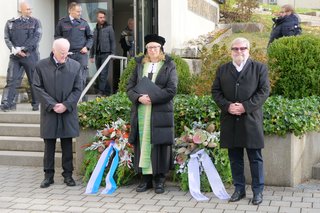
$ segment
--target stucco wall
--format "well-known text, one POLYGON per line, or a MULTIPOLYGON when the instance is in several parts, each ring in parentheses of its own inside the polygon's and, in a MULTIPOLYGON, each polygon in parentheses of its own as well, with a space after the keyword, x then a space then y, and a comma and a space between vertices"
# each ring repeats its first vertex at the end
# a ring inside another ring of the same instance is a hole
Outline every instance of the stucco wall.
POLYGON ((277 4, 280 6, 284 5, 285 4, 290 4, 296 8, 307 8, 316 9, 320 9, 320 1, 318 0, 287 0, 277 0, 277 4))
POLYGON ((159 34, 165 37, 167 41, 165 48, 165 52, 170 52, 174 48, 181 48, 186 41, 197 38, 200 35, 202 35, 214 30, 217 22, 219 18, 218 16, 219 12, 219 5, 211 0, 160 0, 159 3, 159 34))
MULTIPOLYGON (((53 41, 54 29, 54 1, 50 0, 33 0, 29 2, 31 2, 32 12, 33 10, 32 16, 33 16, 39 19, 42 25, 42 29, 43 33, 42 38, 40 42, 39 48, 40 54, 40 58, 44 58, 48 56, 51 51, 51 46, 53 41)), ((4 79, 6 75, 10 52, 6 45, 4 41, 4 27, 7 20, 14 17, 18 17, 18 5, 16 0, 6 1, 6 3, 2 4, 0 21, 0 25, 3 29, 0 29, 0 49, 1 53, 0 62, 0 74, 1 80, 0 85, 3 85, 4 79)))

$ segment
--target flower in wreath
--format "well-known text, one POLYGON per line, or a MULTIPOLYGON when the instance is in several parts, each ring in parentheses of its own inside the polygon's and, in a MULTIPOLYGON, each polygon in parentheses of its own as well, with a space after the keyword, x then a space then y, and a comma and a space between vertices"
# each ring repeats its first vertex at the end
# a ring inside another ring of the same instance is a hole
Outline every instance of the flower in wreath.
MULTIPOLYGON (((190 155, 197 152, 202 149, 213 159, 221 156, 215 156, 214 157, 215 153, 220 153, 219 145, 220 139, 220 132, 216 131, 215 124, 204 124, 200 122, 193 122, 190 128, 185 126, 183 132, 180 137, 176 138, 174 148, 174 156, 175 172, 174 179, 179 182, 182 190, 186 191, 189 189, 188 182, 188 163, 190 160, 190 155)), ((201 187, 205 186, 204 187, 203 191, 211 191, 210 186, 207 180, 205 175, 201 175, 201 187)), ((213 162, 219 162, 219 159, 213 162)), ((203 170, 201 167, 201 174, 203 170)))
POLYGON ((202 149, 208 150, 216 147, 219 142, 220 136, 220 132, 215 131, 215 126, 212 124, 206 125, 199 122, 192 122, 192 128, 184 127, 184 131, 180 137, 176 139, 175 148, 175 164, 180 165, 180 169, 176 172, 183 173, 187 162, 190 158, 190 154, 202 149))
POLYGON ((116 181, 118 185, 123 185, 128 183, 134 176, 133 164, 134 152, 134 148, 128 141, 129 136, 130 132, 130 127, 129 123, 119 118, 119 119, 115 121, 110 124, 105 125, 105 128, 101 130, 97 130, 92 142, 84 145, 85 149, 85 158, 83 164, 84 169, 86 170, 84 180, 86 182, 88 181, 93 170, 100 156, 109 145, 113 142, 113 147, 119 151, 119 163, 116 174, 116 181))

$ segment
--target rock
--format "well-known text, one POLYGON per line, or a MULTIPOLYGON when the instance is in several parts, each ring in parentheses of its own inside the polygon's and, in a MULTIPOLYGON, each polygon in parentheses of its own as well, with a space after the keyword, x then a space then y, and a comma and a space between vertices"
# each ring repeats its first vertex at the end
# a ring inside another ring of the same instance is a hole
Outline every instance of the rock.
POLYGON ((262 32, 263 28, 263 24, 259 23, 233 23, 231 27, 232 27, 232 31, 233 33, 246 32, 250 33, 255 32, 262 32))

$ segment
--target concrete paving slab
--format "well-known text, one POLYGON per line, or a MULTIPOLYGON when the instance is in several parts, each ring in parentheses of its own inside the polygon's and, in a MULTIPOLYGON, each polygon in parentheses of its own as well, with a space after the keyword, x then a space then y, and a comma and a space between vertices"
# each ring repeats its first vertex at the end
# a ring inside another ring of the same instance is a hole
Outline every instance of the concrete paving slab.
MULTIPOLYGON (((265 186, 264 200, 262 204, 254 207, 251 203, 252 196, 251 187, 247 185, 247 197, 239 202, 231 203, 217 199, 212 193, 206 193, 210 200, 203 202, 198 202, 192 198, 188 192, 181 191, 177 184, 168 182, 165 193, 160 195, 156 194, 151 190, 141 193, 134 192, 136 185, 131 185, 123 187, 119 187, 116 192, 111 195, 101 195, 102 187, 97 194, 91 195, 85 194, 85 187, 81 181, 81 177, 74 176, 77 186, 73 187, 68 187, 64 184, 61 175, 61 169, 56 170, 55 183, 48 188, 42 190, 39 186, 43 178, 43 171, 41 167, 12 166, 8 165, 0 165, 0 212, 28 212, 101 212, 132 213, 136 212, 143 213, 164 212, 168 213, 172 212, 183 213, 195 213, 199 212, 204 213, 226 213, 230 212, 234 213, 267 212, 320 212, 320 180, 314 180, 301 184, 296 187, 273 187, 265 186)), ((226 189, 231 194, 233 191, 233 187, 226 189)))

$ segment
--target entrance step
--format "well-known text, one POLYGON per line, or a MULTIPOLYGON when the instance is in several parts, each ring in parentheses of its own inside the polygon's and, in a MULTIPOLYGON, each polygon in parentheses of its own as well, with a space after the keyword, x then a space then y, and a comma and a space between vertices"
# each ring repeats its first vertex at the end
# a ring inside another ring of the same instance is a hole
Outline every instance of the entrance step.
MULTIPOLYGON (((43 152, 44 150, 44 144, 43 140, 39 137, 27 137, 7 136, 0 136, 0 150, 7 151, 24 151, 43 152)), ((56 149, 57 152, 61 152, 61 147, 59 138, 58 140, 57 138, 56 149)), ((73 150, 75 150, 75 138, 73 141, 73 150)))
POLYGON ((36 124, 20 123, 0 123, 0 135, 5 136, 12 136, 31 137, 40 137, 40 124, 36 124))
MULTIPOLYGON (((43 167, 43 152, 36 152, 16 151, 0 151, 0 159, 1 165, 22 166, 24 166, 43 167)), ((57 168, 61 167, 61 162, 62 156, 61 158, 61 153, 56 153, 55 156, 55 165, 57 168)), ((73 158, 74 160, 75 158, 75 154, 73 158)))

